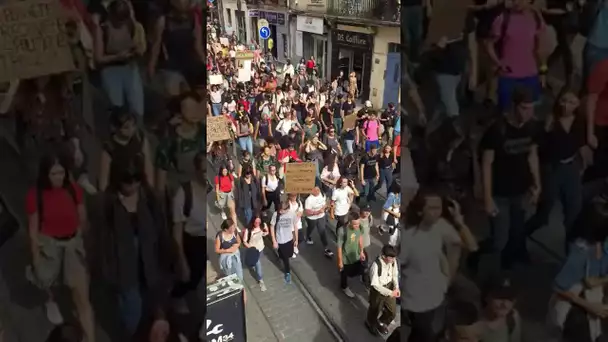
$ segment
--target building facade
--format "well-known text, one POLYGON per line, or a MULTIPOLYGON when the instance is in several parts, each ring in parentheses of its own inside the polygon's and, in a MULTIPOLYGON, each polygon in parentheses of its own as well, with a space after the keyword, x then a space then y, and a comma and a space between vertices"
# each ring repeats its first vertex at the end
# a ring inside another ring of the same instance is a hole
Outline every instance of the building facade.
POLYGON ((400 8, 397 0, 300 0, 290 2, 291 16, 295 18, 295 27, 292 35, 293 57, 297 59, 315 57, 322 76, 331 81, 341 74, 348 76, 352 71, 356 74, 360 101, 370 100, 375 108, 384 108, 389 102, 398 103, 400 99, 401 69, 400 46, 400 8))

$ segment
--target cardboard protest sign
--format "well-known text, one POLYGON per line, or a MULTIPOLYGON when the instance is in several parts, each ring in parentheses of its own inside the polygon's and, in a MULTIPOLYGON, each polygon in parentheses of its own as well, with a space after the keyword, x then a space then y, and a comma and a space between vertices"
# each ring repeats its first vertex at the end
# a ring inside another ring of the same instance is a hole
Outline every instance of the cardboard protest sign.
POLYGON ((251 81, 251 70, 246 68, 241 68, 243 69, 238 69, 238 82, 243 82, 243 83, 251 81))
POLYGON ((472 0, 434 0, 432 17, 430 19, 427 38, 427 44, 434 44, 438 42, 440 38, 445 36, 450 40, 459 38, 463 32, 470 5, 472 5, 472 0))
POLYGON ((223 84, 223 76, 221 75, 210 75, 209 78, 209 84, 212 85, 219 85, 223 84))
POLYGON ((316 164, 314 163, 286 163, 285 182, 285 191, 288 193, 310 193, 315 186, 316 164))
POLYGON ((219 42, 220 40, 220 44, 224 46, 228 46, 230 45, 229 42, 228 38, 222 37, 220 37, 219 42))
POLYGON ((356 124, 357 119, 357 115, 356 114, 352 114, 344 117, 343 127, 343 131, 345 131, 348 129, 354 128, 356 124))
POLYGON ((31 78, 73 70, 75 67, 66 32, 64 11, 59 2, 48 0, 30 0, 18 2, 10 2, 0 6, 0 68, 0 83, 18 79, 31 78))
POLYGON ((210 142, 229 140, 231 139, 229 124, 226 117, 222 116, 217 116, 213 117, 207 117, 206 120, 207 141, 210 142))
POLYGON ((250 51, 237 51, 235 57, 235 59, 240 60, 238 59, 253 60, 254 58, 254 53, 250 51))

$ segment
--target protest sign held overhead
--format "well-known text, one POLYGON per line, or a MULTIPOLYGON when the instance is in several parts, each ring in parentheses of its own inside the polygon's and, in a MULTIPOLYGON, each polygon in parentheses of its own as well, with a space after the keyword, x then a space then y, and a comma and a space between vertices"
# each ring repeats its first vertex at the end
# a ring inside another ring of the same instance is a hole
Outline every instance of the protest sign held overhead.
POLYGON ((286 163, 285 182, 285 191, 288 193, 310 193, 315 186, 316 164, 314 163, 286 163))
POLYGON ((17 79, 31 78, 73 70, 74 64, 66 33, 66 22, 60 2, 46 0, 12 2, 0 6, 0 68, 0 82, 4 82, 17 79))
POLYGON ((231 139, 230 129, 229 128, 227 119, 223 116, 217 116, 213 117, 206 117, 207 133, 207 141, 210 142, 220 141, 227 140, 231 139))

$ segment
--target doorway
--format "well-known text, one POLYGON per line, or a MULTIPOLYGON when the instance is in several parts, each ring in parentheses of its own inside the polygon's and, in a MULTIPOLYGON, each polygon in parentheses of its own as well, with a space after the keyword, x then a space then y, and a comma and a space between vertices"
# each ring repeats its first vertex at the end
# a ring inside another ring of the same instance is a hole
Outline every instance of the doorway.
POLYGON ((363 76, 368 66, 366 64, 366 54, 361 51, 341 48, 339 51, 339 63, 338 70, 343 72, 343 73, 347 81, 351 72, 355 72, 357 79, 357 87, 359 91, 359 97, 365 92, 363 88, 363 76))
POLYGON ((317 35, 313 35, 313 56, 315 56, 317 68, 317 76, 322 79, 325 75, 325 70, 327 63, 327 58, 326 54, 327 50, 327 38, 317 35))

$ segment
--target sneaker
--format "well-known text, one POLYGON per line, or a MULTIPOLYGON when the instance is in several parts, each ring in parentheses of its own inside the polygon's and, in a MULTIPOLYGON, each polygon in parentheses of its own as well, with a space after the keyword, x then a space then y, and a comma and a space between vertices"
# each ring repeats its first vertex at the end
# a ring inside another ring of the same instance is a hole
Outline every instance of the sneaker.
POLYGON ((294 259, 298 256, 296 255, 298 254, 294 253, 291 258, 294 259))
POLYGON ((45 303, 45 305, 47 317, 50 322, 55 325, 59 325, 63 324, 64 320, 62 315, 56 302, 50 300, 45 303))
POLYGON ((381 323, 378 323, 377 328, 378 332, 382 335, 387 335, 389 333, 388 328, 387 326, 381 323))
POLYGON ((226 213, 222 212, 221 215, 222 220, 226 220, 227 218, 227 217, 226 213))
POLYGON ((263 280, 262 280, 258 282, 260 283, 259 284, 261 292, 265 292, 267 289, 263 280))
POLYGON ((332 258, 334 254, 331 250, 327 249, 324 250, 324 255, 329 258, 332 258))
POLYGON ((178 298, 174 300, 174 304, 173 305, 176 313, 183 315, 186 315, 190 313, 190 311, 186 302, 183 298, 178 298))
POLYGON ((295 255, 299 254, 299 250, 298 247, 294 247, 294 253, 295 255))
POLYGON ((287 284, 291 284, 291 275, 290 273, 286 273, 284 277, 285 283, 287 284))
POLYGON ((306 241, 306 244, 311 245, 315 244, 314 243, 314 240, 313 242, 312 238, 308 238, 306 241))
POLYGON ((352 298, 356 297, 355 296, 355 295, 350 289, 350 288, 346 287, 348 288, 343 289, 343 291, 347 297, 352 298))
POLYGON ((377 336, 378 334, 377 328, 372 326, 366 319, 365 324, 365 325, 369 331, 372 335, 377 336))

